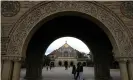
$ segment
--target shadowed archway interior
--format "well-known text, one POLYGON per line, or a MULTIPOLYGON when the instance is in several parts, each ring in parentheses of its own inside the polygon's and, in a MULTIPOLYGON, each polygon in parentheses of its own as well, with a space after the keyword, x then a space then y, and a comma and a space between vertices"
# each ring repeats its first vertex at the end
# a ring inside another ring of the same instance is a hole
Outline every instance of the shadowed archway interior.
POLYGON ((110 77, 109 71, 109 63, 111 62, 112 56, 112 46, 109 39, 108 38, 104 31, 97 25, 91 21, 82 17, 75 15, 65 15, 64 13, 64 15, 57 17, 48 21, 41 26, 36 32, 31 39, 28 45, 28 47, 26 55, 27 68, 26 75, 27 79, 28 77, 32 77, 37 78, 41 76, 41 66, 43 62, 43 57, 44 53, 51 42, 52 42, 58 38, 66 36, 71 36, 79 39, 86 43, 86 44, 90 49, 93 54, 95 66, 95 76, 99 77, 101 76, 110 77), (102 70, 104 69, 106 71, 103 75, 99 75, 101 74, 99 68, 96 67, 100 65, 100 66, 104 66, 106 67, 102 67, 101 71, 102 70), (36 71, 33 73, 31 73, 31 71, 36 71), (102 65, 101 64, 101 63, 106 63, 102 65), (39 71, 39 73, 35 73, 39 71), (34 69, 33 67, 34 65, 34 69))
POLYGON ((38 30, 33 36, 29 43, 28 48, 31 46, 35 45, 34 47, 38 45, 39 45, 38 48, 42 43, 43 47, 42 51, 44 52, 50 43, 58 38, 66 36, 71 36, 79 39, 86 43, 88 47, 92 50, 94 46, 94 42, 96 45, 100 45, 101 49, 102 47, 106 47, 106 49, 112 50, 112 46, 107 36, 104 32, 99 26, 92 22, 87 19, 77 16, 71 15, 65 15, 63 16, 53 18, 55 19, 50 20, 41 26, 42 27, 38 29, 38 30), (33 43, 35 44, 32 44, 33 43))

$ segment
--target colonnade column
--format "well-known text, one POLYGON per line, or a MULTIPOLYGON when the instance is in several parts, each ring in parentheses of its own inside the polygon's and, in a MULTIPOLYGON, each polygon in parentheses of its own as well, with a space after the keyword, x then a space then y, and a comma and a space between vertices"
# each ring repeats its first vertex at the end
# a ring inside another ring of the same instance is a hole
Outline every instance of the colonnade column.
POLYGON ((21 65, 21 62, 20 61, 16 61, 14 62, 14 66, 13 73, 12 80, 19 80, 20 78, 21 65))
POLYGON ((25 78, 28 79, 32 79, 30 80, 37 79, 41 79, 42 75, 42 66, 38 64, 32 65, 34 64, 27 64, 26 73, 26 74, 25 78))
POLYGON ((37 56, 37 54, 32 54, 34 55, 29 55, 26 60, 26 74, 25 78, 29 80, 29 79, 32 80, 38 80, 42 78, 42 71, 43 59, 41 58, 44 58, 40 55, 41 56, 37 56))
POLYGON ((13 67, 13 62, 10 60, 4 60, 4 62, 2 70, 2 77, 1 75, 2 79, 3 80, 11 80, 13 67))
POLYGON ((128 61, 128 68, 129 80, 133 80, 133 58, 130 58, 128 61))
POLYGON ((106 50, 108 51, 106 51, 101 48, 100 47, 99 51, 93 52, 94 68, 95 80, 110 80, 111 79, 110 72, 110 64, 109 66, 110 62, 110 51, 106 50))
POLYGON ((111 78, 110 74, 110 70, 108 66, 101 63, 96 63, 94 67, 95 73, 95 79, 98 80, 110 80, 111 78))
POLYGON ((1 60, 1 74, 3 69, 4 60, 1 60))
POLYGON ((117 59, 117 60, 119 63, 120 70, 121 80, 129 80, 128 76, 127 63, 127 59, 123 58, 119 58, 121 59, 117 59))

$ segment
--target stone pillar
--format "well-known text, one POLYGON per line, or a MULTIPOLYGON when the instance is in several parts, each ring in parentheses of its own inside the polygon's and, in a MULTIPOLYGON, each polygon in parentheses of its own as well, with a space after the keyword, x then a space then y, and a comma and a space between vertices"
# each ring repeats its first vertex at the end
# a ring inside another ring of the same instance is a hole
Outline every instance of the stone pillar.
POLYGON ((11 80, 13 67, 13 62, 10 60, 5 60, 3 65, 2 76, 2 80, 11 80))
POLYGON ((42 66, 38 65, 40 66, 36 65, 29 65, 29 63, 26 69, 26 74, 25 78, 29 80, 35 80, 38 79, 36 80, 41 79, 42 75, 42 66))
POLYGON ((107 52, 105 52, 101 51, 101 53, 99 50, 99 53, 94 54, 94 69, 95 73, 94 71, 95 76, 95 80, 110 80, 111 79, 110 72, 110 66, 109 68, 110 59, 108 55, 107 56, 107 52), (105 55, 105 53, 106 53, 106 54, 105 55))
POLYGON ((32 50, 33 53, 29 53, 27 54, 26 59, 26 74, 25 79, 28 80, 38 80, 42 78, 42 72, 43 58, 43 54, 39 53, 36 53, 36 51, 32 50), (33 51, 34 51, 35 52, 33 52, 33 51))
POLYGON ((120 69, 121 80, 129 80, 128 76, 127 65, 127 60, 123 58, 124 59, 120 59, 118 60, 120 69))
POLYGON ((27 57, 26 64, 26 74, 25 78, 29 80, 37 80, 42 78, 42 63, 43 59, 42 61, 41 57, 37 56, 36 58, 36 55, 31 55, 28 59, 27 57), (34 58, 34 59, 33 60, 33 58, 34 58))
POLYGON ((111 78, 110 74, 110 70, 108 66, 107 68, 107 65, 105 65, 101 63, 102 64, 95 64, 94 68, 95 72, 95 80, 110 80, 111 78))
POLYGON ((1 73, 2 73, 4 61, 2 59, 1 62, 1 73))
POLYGON ((129 60, 128 63, 128 68, 129 80, 133 80, 133 58, 129 60))
POLYGON ((12 80, 19 80, 20 78, 21 65, 21 62, 19 61, 15 61, 14 64, 13 73, 12 80))

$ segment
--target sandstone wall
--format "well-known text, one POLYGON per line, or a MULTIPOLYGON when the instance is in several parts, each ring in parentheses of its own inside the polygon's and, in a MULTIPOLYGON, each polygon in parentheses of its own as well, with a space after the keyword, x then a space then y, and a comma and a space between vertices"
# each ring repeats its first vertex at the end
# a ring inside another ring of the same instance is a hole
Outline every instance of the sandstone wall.
MULTIPOLYGON (((2 5, 1 9, 2 7, 1 22, 1 27, 2 43, 2 54, 4 54, 6 50, 8 43, 10 39, 11 34, 13 31, 14 25, 23 14, 27 12, 31 8, 41 2, 38 1, 21 1, 16 3, 12 2, 2 2, 1 6, 2 5), (15 6, 6 6, 9 4, 13 4, 15 6), (14 11, 9 11, 12 10, 14 11), (10 12, 7 12, 8 11, 10 12)), ((107 2, 103 1, 98 2, 104 5, 114 12, 115 14, 116 12, 117 17, 118 15, 120 19, 121 17, 121 19, 130 30, 132 33, 133 35, 133 8, 132 10, 133 6, 133 2, 129 4, 129 7, 125 1, 125 3, 123 2, 119 2, 121 1, 117 2, 111 1, 107 2)), ((48 3, 47 1, 46 3, 48 3)))

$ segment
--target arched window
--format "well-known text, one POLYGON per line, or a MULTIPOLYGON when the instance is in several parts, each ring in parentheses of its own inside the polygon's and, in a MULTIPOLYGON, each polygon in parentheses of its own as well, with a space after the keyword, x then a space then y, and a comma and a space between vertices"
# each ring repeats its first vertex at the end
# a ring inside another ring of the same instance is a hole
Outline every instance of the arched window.
POLYGON ((68 61, 65 61, 64 63, 64 67, 65 65, 68 66, 68 61))
POLYGON ((68 57, 68 51, 64 51, 64 57, 68 57))
POLYGON ((60 60, 58 63, 59 66, 62 66, 62 62, 60 60))
POLYGON ((70 66, 73 66, 74 64, 72 60, 70 63, 70 66))

